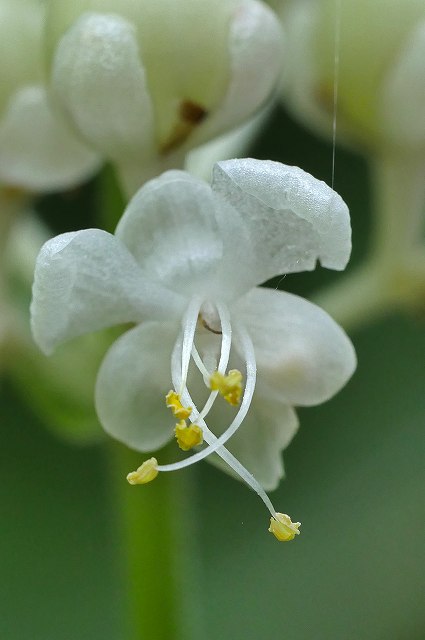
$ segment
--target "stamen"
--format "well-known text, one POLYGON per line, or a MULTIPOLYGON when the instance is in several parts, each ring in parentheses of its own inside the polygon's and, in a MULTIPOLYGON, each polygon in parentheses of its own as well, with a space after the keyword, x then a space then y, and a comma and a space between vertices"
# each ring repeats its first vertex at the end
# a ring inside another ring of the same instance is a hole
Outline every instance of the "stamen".
POLYGON ((210 377, 210 388, 219 392, 230 405, 236 406, 240 403, 240 399, 242 394, 242 375, 240 371, 235 369, 236 370, 230 370, 227 375, 223 375, 219 371, 215 371, 210 377))
MULTIPOLYGON (((181 461, 167 465, 161 465, 158 467, 159 471, 174 471, 191 465, 217 451, 220 454, 218 450, 236 431, 242 423, 248 412, 252 399, 255 387, 256 377, 256 372, 255 359, 252 365, 252 358, 254 353, 253 346, 248 334, 246 334, 244 344, 244 355, 247 361, 247 379, 245 389, 240 408, 234 419, 224 433, 217 439, 214 435, 215 440, 212 444, 201 451, 181 461)), ((214 391, 210 396, 200 414, 194 406, 193 415, 198 413, 197 417, 192 417, 196 422, 205 425, 204 418, 207 412, 206 409, 209 405, 212 396, 216 396, 218 392, 214 391)))
POLYGON ((182 405, 180 395, 171 389, 166 396, 166 406, 171 409, 175 417, 176 417, 180 420, 186 420, 190 415, 192 411, 192 407, 187 407, 187 408, 182 405))
POLYGON ((192 347, 192 356, 195 363, 198 369, 202 375, 204 379, 206 386, 209 386, 208 383, 210 377, 210 373, 205 366, 194 344, 192 347))
MULTIPOLYGON (((256 372, 255 353, 250 337, 241 326, 238 332, 247 368, 247 380, 243 399, 238 413, 228 429, 218 438, 212 433, 198 411, 187 389, 183 389, 182 395, 185 403, 193 405, 193 412, 191 418, 199 423, 203 430, 204 439, 210 446, 182 461, 168 465, 162 465, 158 466, 158 471, 173 471, 189 466, 215 452, 258 494, 273 517, 277 514, 272 503, 262 487, 250 473, 223 445, 239 427, 245 417, 250 405, 255 386, 256 372)), ((222 349, 218 369, 221 373, 225 372, 230 354, 231 332, 227 309, 221 305, 217 305, 221 320, 223 333, 222 338, 222 349)), ((181 383, 179 376, 179 366, 172 365, 173 384, 178 387, 181 383)), ((171 359, 178 361, 179 342, 177 342, 171 359)))
MULTIPOLYGON (((201 412, 197 408, 186 386, 187 372, 188 367, 187 354, 188 344, 200 372, 204 375, 203 364, 194 344, 194 330, 185 326, 183 333, 178 339, 173 350, 171 367, 173 386, 182 390, 180 394, 184 404, 192 407, 191 422, 197 422, 196 426, 202 429, 203 437, 209 446, 184 460, 176 463, 158 466, 158 471, 168 472, 184 468, 193 464, 215 452, 230 466, 241 479, 257 493, 269 511, 272 517, 270 527, 274 528, 283 539, 289 540, 292 534, 297 535, 300 523, 292 523, 289 516, 284 516, 288 519, 282 522, 273 505, 263 488, 254 477, 223 445, 237 430, 246 416, 251 403, 255 387, 256 375, 256 367, 255 354, 251 339, 243 327, 238 327, 238 337, 246 364, 246 383, 241 405, 237 414, 231 424, 219 438, 211 431, 204 420, 219 391, 213 390, 201 412), (283 524, 287 527, 292 526, 291 534, 283 529, 283 524)), ((222 330, 222 340, 220 357, 217 370, 223 377, 226 370, 230 355, 232 335, 229 313, 224 305, 217 304, 222 330)), ((186 316, 191 319, 189 312, 186 316)))
POLYGON ((299 522, 293 523, 288 515, 280 513, 276 513, 275 516, 270 519, 270 526, 268 530, 270 532, 280 541, 290 541, 294 539, 296 535, 300 534, 299 528, 302 524, 299 522))
POLYGON ((154 480, 157 476, 159 471, 158 467, 158 463, 156 458, 152 457, 144 462, 136 471, 132 472, 127 475, 127 480, 131 485, 145 484, 154 480))
MULTIPOLYGON (((183 321, 183 337, 181 357, 181 389, 186 385, 186 383, 191 355, 199 312, 201 304, 199 298, 194 298, 189 305, 183 321)), ((181 390, 179 395, 181 396, 181 390)))
POLYGON ((188 425, 183 419, 180 422, 176 424, 174 431, 178 445, 183 451, 188 451, 197 446, 203 443, 203 433, 201 427, 195 424, 188 425))

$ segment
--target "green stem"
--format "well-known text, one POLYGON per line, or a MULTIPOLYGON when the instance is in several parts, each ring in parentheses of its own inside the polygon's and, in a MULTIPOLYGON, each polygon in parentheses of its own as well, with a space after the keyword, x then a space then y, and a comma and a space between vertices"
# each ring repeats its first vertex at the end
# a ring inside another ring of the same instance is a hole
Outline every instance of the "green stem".
POLYGON ((126 474, 139 466, 143 458, 141 454, 130 451, 122 445, 112 443, 109 447, 109 454, 112 483, 117 507, 117 518, 125 563, 125 578, 127 596, 128 632, 125 637, 129 640, 144 640, 151 637, 157 640, 199 640, 203 636, 200 632, 201 621, 199 604, 200 588, 196 563, 199 559, 197 546, 199 538, 195 529, 193 483, 189 484, 190 474, 161 474, 155 481, 143 486, 131 486, 125 481, 126 474))

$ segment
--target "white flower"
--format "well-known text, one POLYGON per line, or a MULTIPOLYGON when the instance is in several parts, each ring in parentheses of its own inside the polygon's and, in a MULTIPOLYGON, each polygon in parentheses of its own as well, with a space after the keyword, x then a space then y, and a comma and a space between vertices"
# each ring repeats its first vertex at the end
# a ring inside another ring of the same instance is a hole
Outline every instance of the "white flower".
POLYGON ((43 60, 42 33, 45 6, 37 0, 0 0, 0 184, 8 185, 29 191, 49 191, 68 188, 90 176, 99 166, 98 156, 79 140, 62 117, 53 111, 43 81, 43 60))
POLYGON ((369 151, 375 149, 384 150, 406 148, 423 154, 425 139, 425 3, 417 0, 347 0, 337 3, 333 0, 298 0, 282 7, 282 15, 288 36, 286 54, 293 64, 285 66, 283 79, 284 99, 296 118, 326 136, 332 137, 334 116, 337 107, 338 139, 360 146, 369 151))
POLYGON ((161 447, 173 437, 173 419, 163 399, 168 390, 167 403, 179 421, 189 420, 196 426, 185 432, 180 421, 176 434, 184 449, 204 441, 209 445, 181 462, 160 467, 153 458, 128 479, 142 484, 160 472, 181 468, 215 452, 219 459, 261 496, 281 530, 279 539, 289 539, 287 516, 279 519, 263 488, 274 489, 283 473, 280 452, 288 444, 298 427, 293 405, 313 405, 327 400, 347 382, 355 367, 355 352, 345 333, 324 311, 302 298, 276 290, 256 287, 274 275, 314 269, 317 259, 326 267, 343 270, 350 254, 350 226, 347 206, 335 192, 298 168, 269 161, 246 159, 216 163, 211 187, 183 172, 173 170, 145 184, 131 201, 114 235, 95 229, 64 234, 47 242, 38 256, 32 302, 32 323, 35 340, 47 354, 61 341, 118 323, 133 322, 137 325, 116 341, 105 357, 97 379, 96 404, 99 417, 107 433, 140 451, 149 451, 161 447), (232 435, 228 450, 223 446, 232 435), (246 381, 241 385, 241 370, 246 381))
POLYGON ((121 0, 83 0, 77 3, 50 3, 47 35, 51 66, 51 85, 56 101, 73 125, 90 144, 117 166, 128 193, 133 194, 143 181, 167 168, 181 167, 187 151, 240 124, 260 107, 269 96, 277 80, 281 65, 282 34, 279 22, 270 9, 258 0, 177 0, 148 0, 138 3, 121 0))

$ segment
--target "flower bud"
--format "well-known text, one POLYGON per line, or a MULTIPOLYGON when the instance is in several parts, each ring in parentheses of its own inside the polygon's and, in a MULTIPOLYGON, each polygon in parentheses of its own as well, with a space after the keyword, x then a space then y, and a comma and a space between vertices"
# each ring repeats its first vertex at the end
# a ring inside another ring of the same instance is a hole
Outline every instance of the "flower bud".
POLYGON ((100 152, 118 166, 128 190, 133 191, 150 173, 181 164, 186 151, 235 126, 252 114, 270 94, 280 68, 282 36, 278 21, 268 7, 256 0, 146 0, 136 3, 130 0, 80 0, 72 3, 52 3, 49 12, 47 33, 52 87, 56 100, 77 130, 100 152))
POLYGON ((420 147, 425 145, 425 5, 423 0, 346 0, 339 2, 332 0, 298 0, 284 14, 289 36, 287 53, 292 61, 284 79, 284 99, 293 111, 310 126, 325 134, 331 134, 335 108, 334 104, 335 90, 337 85, 338 134, 348 141, 370 148, 387 146, 420 147))
POLYGON ((78 140, 63 119, 52 111, 42 78, 43 61, 42 33, 44 17, 44 5, 37 0, 0 0, 0 184, 12 186, 31 191, 47 191, 69 187, 87 177, 98 165, 97 156, 78 140))

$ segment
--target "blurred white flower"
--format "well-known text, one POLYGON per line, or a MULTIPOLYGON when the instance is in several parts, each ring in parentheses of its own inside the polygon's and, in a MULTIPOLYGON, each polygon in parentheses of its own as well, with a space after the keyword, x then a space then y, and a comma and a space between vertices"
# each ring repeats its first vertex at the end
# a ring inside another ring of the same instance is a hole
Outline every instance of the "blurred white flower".
POLYGON ((12 186, 30 192, 52 191, 68 188, 88 178, 99 166, 98 156, 77 138, 61 115, 53 111, 43 81, 43 56, 42 35, 45 6, 37 0, 0 0, 0 185, 12 186))
POLYGON ((301 298, 286 292, 256 287, 274 275, 314 269, 318 259, 326 268, 344 269, 351 250, 349 211, 340 197, 326 185, 299 169, 269 161, 231 160, 215 164, 211 187, 186 173, 172 170, 147 183, 132 199, 114 235, 95 229, 63 234, 44 244, 37 261, 32 304, 32 331, 38 345, 48 354, 60 342, 113 324, 131 322, 137 325, 117 340, 107 354, 100 369, 96 389, 96 405, 100 421, 109 434, 141 452, 158 449, 174 437, 170 407, 177 420, 175 432, 179 446, 186 450, 204 441, 209 445, 183 461, 161 467, 153 458, 128 477, 132 483, 144 483, 162 472, 180 469, 212 454, 260 495, 276 521, 271 530, 283 539, 291 539, 287 517, 276 513, 264 490, 275 488, 283 474, 280 451, 287 446, 298 427, 293 405, 314 405, 329 399, 347 382, 357 363, 352 345, 342 329, 321 309, 301 298))
POLYGON ((421 0, 343 0, 294 0, 283 7, 281 14, 287 34, 285 54, 292 63, 283 67, 282 96, 285 104, 296 118, 321 135, 350 146, 364 153, 371 170, 371 183, 374 221, 368 239, 369 254, 360 266, 317 298, 318 302, 346 326, 355 326, 395 310, 421 312, 425 298, 425 248, 423 240, 425 189, 425 3, 421 0))
POLYGON ((294 0, 282 9, 282 16, 287 32, 286 54, 292 63, 284 67, 283 94, 284 100, 296 117, 312 128, 330 137, 332 132, 335 107, 334 102, 335 82, 338 90, 338 138, 370 150, 382 150, 403 148, 424 151, 425 143, 425 4, 420 0, 373 0, 346 0, 339 2, 332 0, 294 0))
POLYGON ((83 0, 78 3, 51 3, 48 16, 47 37, 51 67, 50 74, 54 96, 71 123, 92 146, 116 165, 128 193, 133 194, 143 181, 168 168, 181 167, 187 151, 240 124, 262 106, 274 87, 281 67, 283 37, 279 22, 271 10, 258 0, 195 0, 146 0, 139 4, 127 0, 83 0))

